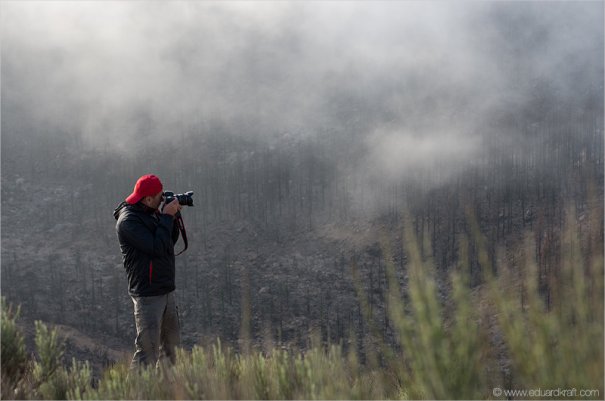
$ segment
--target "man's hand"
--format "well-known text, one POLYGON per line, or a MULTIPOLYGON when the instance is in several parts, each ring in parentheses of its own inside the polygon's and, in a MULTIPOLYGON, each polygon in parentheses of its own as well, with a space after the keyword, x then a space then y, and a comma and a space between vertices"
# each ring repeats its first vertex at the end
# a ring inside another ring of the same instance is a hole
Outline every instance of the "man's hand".
POLYGON ((163 211, 164 214, 168 214, 174 217, 178 211, 179 212, 181 210, 182 206, 179 204, 178 199, 175 198, 169 203, 164 206, 163 211))

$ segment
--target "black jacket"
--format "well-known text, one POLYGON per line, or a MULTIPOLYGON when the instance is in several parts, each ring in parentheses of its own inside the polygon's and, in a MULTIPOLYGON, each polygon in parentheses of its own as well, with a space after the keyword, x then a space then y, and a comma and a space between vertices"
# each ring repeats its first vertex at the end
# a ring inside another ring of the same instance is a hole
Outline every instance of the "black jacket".
POLYGON ((140 203, 133 205, 123 202, 114 211, 114 216, 117 221, 116 230, 123 258, 124 267, 128 278, 129 290, 130 295, 139 297, 162 295, 175 290, 175 263, 174 246, 179 236, 179 229, 172 216, 160 213, 140 203))

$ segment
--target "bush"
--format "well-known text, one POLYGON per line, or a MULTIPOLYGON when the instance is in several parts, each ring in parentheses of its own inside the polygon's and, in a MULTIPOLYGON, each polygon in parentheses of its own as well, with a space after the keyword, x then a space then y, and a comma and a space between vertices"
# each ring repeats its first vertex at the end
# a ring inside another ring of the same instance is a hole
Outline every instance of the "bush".
POLYGON ((2 362, 1 366, 2 380, 3 388, 6 380, 12 383, 16 383, 24 373, 27 366, 28 359, 25 347, 24 338, 17 326, 16 321, 19 315, 19 308, 14 312, 11 306, 7 306, 4 296, 1 299, 1 358, 2 362))
POLYGON ((22 392, 23 383, 23 379, 28 367, 28 358, 25 346, 24 337, 17 326, 16 321, 19 315, 19 307, 15 312, 10 304, 8 306, 3 296, 0 301, 1 303, 1 330, 0 334, 1 338, 1 387, 0 398, 5 399, 9 399, 18 398, 22 392))
POLYGON ((390 319, 397 333, 397 339, 403 349, 399 352, 391 351, 392 365, 395 369, 399 385, 394 396, 416 399, 477 399, 486 398, 487 390, 487 379, 485 373, 492 361, 484 357, 488 346, 486 334, 480 324, 481 318, 478 308, 473 307, 475 300, 463 277, 464 269, 453 272, 450 276, 451 291, 448 308, 444 308, 443 302, 439 297, 434 267, 430 259, 423 260, 415 237, 412 233, 410 224, 404 224, 405 251, 408 257, 408 283, 409 305, 404 303, 397 280, 390 247, 384 241, 383 246, 386 259, 386 267, 388 287, 387 304, 390 319))
POLYGON ((36 321, 35 326, 36 331, 35 342, 39 360, 30 360, 26 352, 24 338, 15 323, 20 311, 13 312, 12 307, 6 305, 5 300, 2 298, 2 346, 1 350, 2 362, 2 399, 67 399, 80 398, 86 390, 90 388, 92 375, 88 362, 83 363, 72 360, 71 368, 62 367, 62 359, 64 351, 64 344, 59 337, 56 329, 50 330, 42 322, 36 321))
POLYGON ((36 363, 33 372, 34 377, 38 382, 43 382, 49 379, 62 365, 62 359, 64 352, 64 343, 60 342, 57 330, 55 329, 49 330, 47 326, 40 321, 35 321, 35 331, 36 329, 35 340, 36 348, 38 352, 39 362, 36 363))
MULTIPOLYGON (((590 241, 600 241, 598 233, 585 232, 575 224, 575 215, 568 213, 569 217, 561 245, 563 256, 562 263, 550 278, 551 296, 546 300, 540 295, 539 282, 541 277, 532 256, 535 247, 529 237, 526 243, 526 262, 521 270, 502 269, 500 277, 489 281, 489 291, 513 366, 513 386, 517 388, 534 389, 598 389, 602 397, 604 371, 603 360, 604 350, 603 346, 604 312, 603 305, 604 283, 603 253, 588 255, 581 250, 590 241)), ((602 249, 602 244, 597 244, 593 249, 602 249)))

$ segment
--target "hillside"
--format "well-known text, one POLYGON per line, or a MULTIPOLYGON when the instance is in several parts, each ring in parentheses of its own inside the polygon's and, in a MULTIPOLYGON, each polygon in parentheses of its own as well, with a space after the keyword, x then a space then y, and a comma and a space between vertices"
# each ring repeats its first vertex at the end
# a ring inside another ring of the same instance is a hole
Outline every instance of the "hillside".
MULTIPOLYGON (((531 397, 550 396, 555 390, 557 397, 597 397, 602 393, 603 361, 603 256, 598 251, 580 255, 567 254, 556 277, 556 291, 545 301, 539 284, 540 272, 530 257, 516 266, 498 265, 498 276, 486 272, 484 283, 472 290, 468 286, 468 264, 464 262, 446 277, 438 277, 430 261, 423 260, 417 239, 407 227, 405 249, 410 258, 407 297, 402 297, 396 278, 396 265, 386 245, 385 268, 389 287, 383 294, 389 311, 385 321, 392 328, 393 339, 382 341, 365 292, 357 282, 358 296, 369 331, 364 337, 350 336, 345 343, 323 344, 320 332, 310 334, 308 347, 301 349, 266 343, 261 347, 248 344, 245 336, 240 338, 240 351, 222 345, 220 339, 206 347, 196 345, 190 350, 179 350, 176 365, 164 365, 129 373, 127 360, 104 368, 100 376, 91 373, 89 362, 64 363, 65 351, 93 345, 84 336, 62 326, 49 330, 42 322, 36 322, 36 357, 29 361, 14 314, 3 302, 2 325, 2 398, 105 399, 379 399, 403 398, 508 399, 524 398, 533 390, 531 397), (445 304, 441 295, 443 283, 450 287, 445 304), (364 348, 364 360, 359 360, 358 347, 364 348), (66 344, 60 333, 69 335, 66 344), (527 355, 540 355, 537 360, 527 355)), ((574 219, 568 219, 561 245, 566 248, 589 249, 599 243, 600 232, 592 227, 572 228, 574 219)), ((527 247, 519 251, 526 256, 537 251, 527 247)), ((486 260, 486 251, 480 248, 481 260, 486 260)))
MULTIPOLYGON (((271 200, 267 186, 251 202, 249 212, 238 202, 210 204, 214 192, 202 179, 186 189, 196 189, 195 206, 184 211, 191 249, 177 259, 177 291, 182 320, 183 345, 212 344, 217 337, 237 348, 242 331, 243 300, 249 300, 251 338, 259 345, 268 337, 276 344, 291 344, 305 349, 310 332, 319 331, 324 341, 339 342, 352 331, 361 336, 368 333, 357 294, 353 268, 367 295, 373 318, 384 327, 383 334, 390 337, 383 291, 387 288, 383 246, 390 243, 400 284, 407 286, 408 273, 402 235, 404 212, 410 213, 409 223, 420 240, 421 253, 435 262, 440 275, 451 271, 458 263, 461 251, 470 255, 469 283, 473 288, 484 280, 475 242, 460 250, 463 238, 472 235, 468 217, 474 215, 485 238, 490 263, 517 263, 517 249, 529 232, 537 246, 536 260, 543 272, 540 284, 543 296, 549 298, 551 277, 564 254, 560 246, 561 231, 569 206, 577 210, 579 224, 602 230, 603 222, 588 219, 590 213, 602 213, 603 187, 601 126, 596 125, 586 125, 562 150, 561 141, 553 143, 553 151, 537 146, 516 159, 490 158, 452 180, 427 186, 409 182, 376 189, 372 208, 342 204, 339 192, 321 193, 321 181, 308 181, 295 163, 262 168, 271 177, 283 171, 299 172, 292 188, 310 184, 311 202, 293 194, 271 200)), ((131 346, 134 327, 111 211, 122 195, 109 199, 116 190, 111 185, 97 197, 96 185, 86 184, 87 171, 65 170, 70 184, 54 173, 42 182, 39 173, 34 176, 13 173, 10 168, 2 171, 3 264, 2 296, 22 305, 23 317, 65 325, 92 338, 108 337, 98 345, 127 351, 131 346)), ((261 158, 239 167, 236 157, 231 162, 217 161, 217 175, 229 175, 231 171, 252 171, 261 158)), ((244 199, 251 195, 244 187, 234 186, 233 193, 244 199)), ((89 165, 102 155, 81 156, 80 165, 89 165)), ((542 144, 563 128, 559 128, 540 139, 542 144)), ((275 159, 287 161, 288 157, 274 152, 275 159)), ((195 175, 180 180, 195 183, 195 175)))
POLYGON ((572 387, 603 391, 602 277, 604 248, 605 30, 603 2, 261 2, 206 2, 0 2, 1 69, 0 288, 5 310, 20 307, 20 316, 3 312, 3 398, 19 394, 26 398, 476 398, 500 397, 490 389, 572 387), (161 372, 146 371, 129 382, 123 379, 135 338, 135 322, 112 211, 131 193, 138 178, 148 173, 160 177, 164 191, 193 192, 194 206, 182 210, 190 248, 176 259, 176 292, 183 350, 179 364, 161 372))

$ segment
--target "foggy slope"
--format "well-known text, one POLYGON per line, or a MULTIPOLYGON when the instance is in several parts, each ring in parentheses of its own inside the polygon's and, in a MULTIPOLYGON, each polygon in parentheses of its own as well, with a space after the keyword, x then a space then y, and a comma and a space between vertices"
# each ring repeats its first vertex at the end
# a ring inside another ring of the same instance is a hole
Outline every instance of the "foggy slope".
MULTIPOLYGON (((240 335, 243 299, 250 299, 252 337, 303 346, 310 331, 319 330, 326 339, 337 341, 352 332, 367 333, 355 293, 350 266, 357 265, 377 321, 385 323, 383 241, 392 244, 400 281, 405 285, 407 274, 401 232, 405 210, 425 252, 443 273, 453 268, 459 257, 460 237, 470 233, 467 211, 472 209, 488 241, 490 258, 496 259, 499 247, 516 246, 528 230, 544 248, 541 263, 544 268, 561 253, 556 244, 569 205, 579 208, 581 217, 603 205, 603 3, 418 3, 414 2, 328 3, 225 3, 203 2, 140 3, 2 2, 2 66, 2 295, 21 306, 24 315, 77 328, 91 337, 102 331, 128 347, 133 340, 134 324, 111 211, 130 193, 138 176, 153 172, 174 192, 194 191, 195 207, 183 211, 191 248, 177 259, 177 286, 185 346, 218 337, 235 343, 240 335)), ((481 267, 472 245, 472 286, 481 283, 481 267)))

